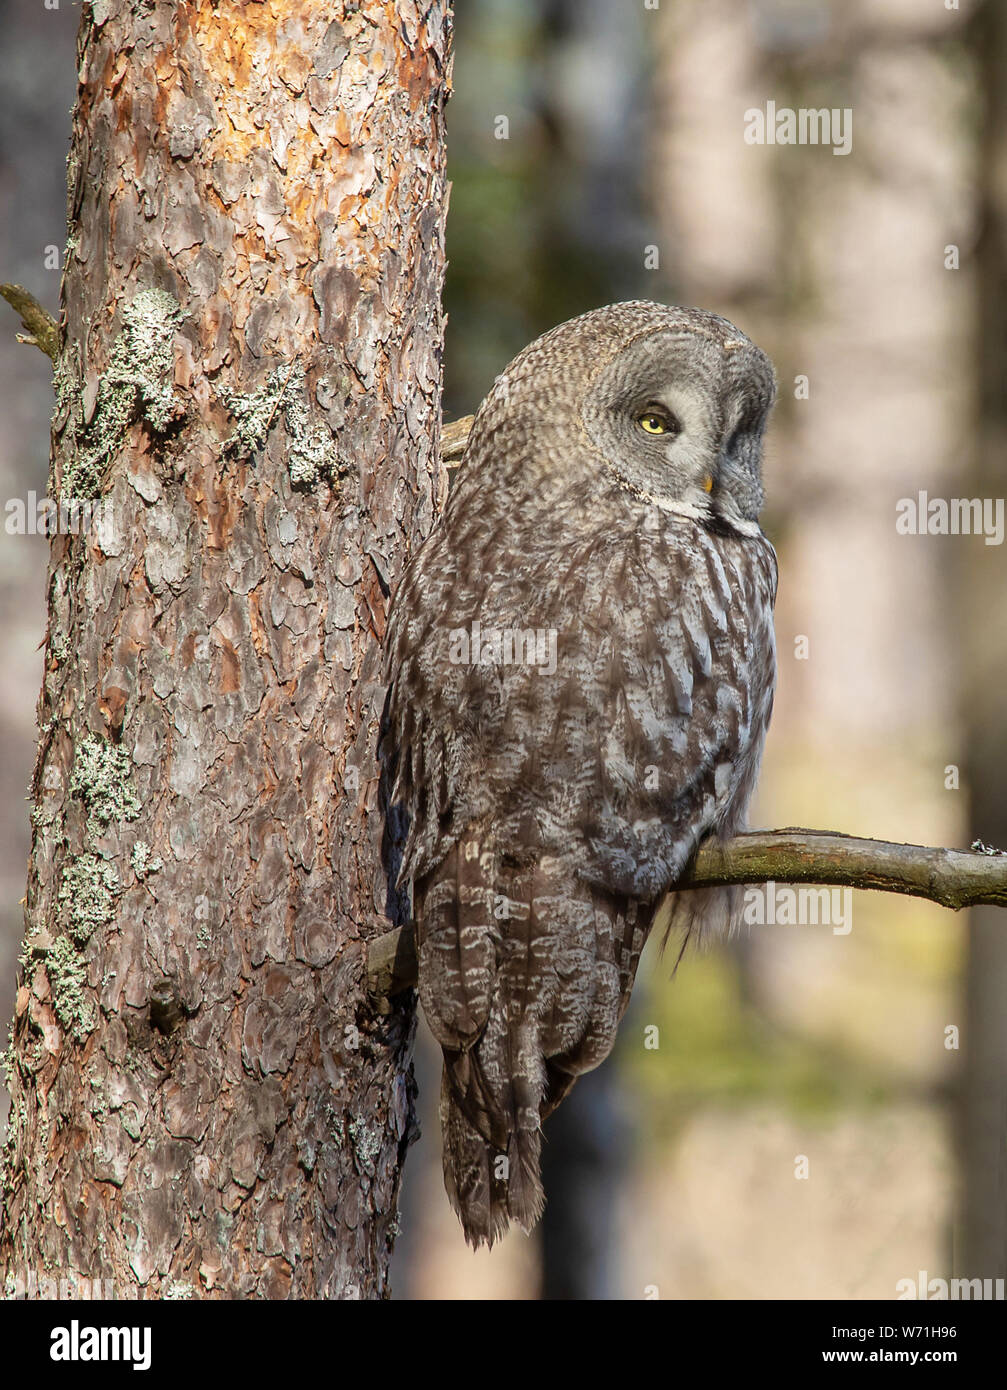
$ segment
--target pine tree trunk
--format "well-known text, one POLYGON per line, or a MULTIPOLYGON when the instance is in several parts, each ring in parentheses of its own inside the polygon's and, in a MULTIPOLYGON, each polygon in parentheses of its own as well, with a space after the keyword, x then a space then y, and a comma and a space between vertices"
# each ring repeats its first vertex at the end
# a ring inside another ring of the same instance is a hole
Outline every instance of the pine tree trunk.
POLYGON ((8 1065, 13 1108, 4 1161, 0 1272, 15 1289, 47 1279, 96 1280, 117 1296, 375 1297, 385 1295, 401 1162, 411 1133, 412 1000, 372 1001, 365 990, 365 940, 389 927, 374 747, 381 708, 380 651, 387 601, 412 533, 428 529, 441 485, 438 445, 444 202, 443 107, 449 85, 447 0, 195 4, 142 0, 116 5, 85 4, 78 45, 80 83, 68 168, 69 228, 50 496, 96 503, 93 524, 76 536, 68 507, 53 542, 24 944, 8 1065))

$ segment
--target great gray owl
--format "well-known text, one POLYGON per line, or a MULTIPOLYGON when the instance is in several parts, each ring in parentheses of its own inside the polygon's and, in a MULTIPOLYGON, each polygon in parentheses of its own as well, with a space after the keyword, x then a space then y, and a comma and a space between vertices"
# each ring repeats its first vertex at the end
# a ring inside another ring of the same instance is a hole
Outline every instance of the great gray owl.
MULTIPOLYGON (((492 1243, 513 1219, 529 1230, 544 1208, 539 1168, 542 1122, 582 1074, 609 1055, 656 910, 705 834, 729 835, 741 827, 756 776, 774 693, 776 558, 760 527, 762 437, 776 389, 772 363, 741 331, 712 312, 629 301, 599 309, 561 325, 532 343, 501 373, 478 412, 444 515, 407 567, 393 604, 386 638, 388 698, 381 752, 393 773, 391 798, 409 817, 398 884, 411 887, 421 1003, 444 1057, 441 1105, 446 1188, 471 1244, 492 1243)), ((730 892, 691 889, 673 900, 685 932, 728 927, 730 892)))

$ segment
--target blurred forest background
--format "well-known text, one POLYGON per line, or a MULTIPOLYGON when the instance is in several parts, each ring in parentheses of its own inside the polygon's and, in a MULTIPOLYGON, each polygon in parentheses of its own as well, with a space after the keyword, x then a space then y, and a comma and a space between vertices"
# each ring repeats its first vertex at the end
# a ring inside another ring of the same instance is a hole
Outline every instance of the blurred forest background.
MULTIPOLYGON (((800 825, 929 844, 1007 843, 1002 705, 1007 671, 1007 591, 1003 550, 973 538, 905 537, 894 529, 898 498, 1003 496, 1005 323, 1007 319, 1007 24, 1002 5, 879 0, 469 0, 457 7, 453 98, 449 108, 450 213, 445 418, 470 413, 508 360, 537 333, 602 302, 637 297, 699 305, 730 316, 775 359, 781 392, 768 443, 764 526, 780 553, 779 692, 753 825, 800 825), (853 109, 853 151, 745 143, 745 111, 776 106, 853 109)), ((425 1033, 417 1056, 423 1136, 408 1158, 393 1281, 397 1298, 684 1297, 894 1298, 900 1278, 1005 1275, 1004 1137, 1007 1089, 1007 929, 994 908, 959 917, 926 903, 857 893, 849 935, 821 926, 765 926, 680 965, 649 948, 615 1059, 583 1081, 547 1128, 547 1218, 533 1238, 513 1233, 494 1252, 469 1253, 442 1190, 436 1108, 438 1061, 425 1033)), ((55 313, 60 272, 45 268, 46 248, 64 245, 64 174, 79 6, 0 2, 0 278, 23 284, 55 313)), ((29 837, 25 791, 33 758, 44 617, 45 540, 0 534, 0 779, 0 1014, 10 1015, 29 837)), ((0 304, 0 496, 44 495, 52 379, 44 356, 13 341, 17 319, 0 304)))

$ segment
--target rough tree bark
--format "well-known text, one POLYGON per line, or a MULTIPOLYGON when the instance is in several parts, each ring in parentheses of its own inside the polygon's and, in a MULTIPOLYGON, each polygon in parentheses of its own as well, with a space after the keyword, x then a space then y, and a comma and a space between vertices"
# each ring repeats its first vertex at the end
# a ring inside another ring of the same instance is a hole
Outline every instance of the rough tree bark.
POLYGON ((388 927, 374 748, 381 703, 379 652, 387 600, 412 535, 428 529, 443 479, 438 457, 444 184, 443 107, 449 84, 447 0, 348 0, 344 3, 85 3, 78 44, 80 85, 68 169, 68 222, 50 496, 102 502, 89 533, 54 537, 22 965, 8 1063, 13 1110, 4 1158, 0 1274, 16 1286, 44 1279, 105 1280, 118 1296, 383 1296, 400 1169, 411 1128, 411 999, 376 1007, 365 989, 365 940, 388 927))

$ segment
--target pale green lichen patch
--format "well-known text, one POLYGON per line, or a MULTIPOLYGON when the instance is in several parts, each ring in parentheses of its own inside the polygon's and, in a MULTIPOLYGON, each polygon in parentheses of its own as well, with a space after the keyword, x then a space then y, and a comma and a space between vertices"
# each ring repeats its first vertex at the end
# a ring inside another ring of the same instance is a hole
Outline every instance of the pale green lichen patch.
POLYGON ((87 1080, 93 1094, 90 1101, 90 1112, 99 1123, 103 1123, 108 1115, 108 1107, 105 1095, 103 1082, 92 1071, 87 1073, 87 1080))
POLYGON ((59 936, 46 952, 45 959, 56 1015, 66 1030, 80 1040, 95 1026, 96 1008, 87 991, 87 964, 75 945, 82 947, 97 928, 107 923, 113 915, 119 884, 114 867, 91 853, 72 858, 64 868, 58 899, 67 936, 59 936))
POLYGON ((293 375, 289 370, 275 369, 267 377, 263 385, 254 392, 242 393, 225 386, 218 389, 218 395, 236 422, 234 431, 224 442, 224 450, 244 459, 264 444, 269 429, 295 388, 293 375))
POLYGON ((323 480, 336 481, 340 471, 338 453, 331 431, 322 423, 312 423, 307 406, 299 393, 287 406, 285 413, 286 424, 292 439, 288 455, 288 464, 291 480, 295 485, 313 487, 323 480))
POLYGON ((55 1013, 62 1026, 79 1041, 83 1041, 96 1025, 96 1007, 87 990, 87 966, 82 956, 76 951, 68 938, 60 936, 46 953, 46 969, 49 979, 55 1013))
POLYGON ((64 868, 58 899, 66 929, 76 943, 81 946, 88 940, 96 928, 108 922, 113 914, 119 884, 114 867, 91 853, 72 858, 64 868))
POLYGON ((225 450, 245 459, 262 446, 273 423, 282 415, 289 438, 287 463, 292 483, 299 486, 314 486, 324 479, 334 483, 343 470, 331 431, 321 422, 312 422, 307 400, 307 386, 303 369, 298 365, 292 368, 278 368, 269 373, 263 385, 256 392, 242 393, 222 387, 218 394, 236 422, 234 431, 224 442, 225 450))
POLYGON ((140 813, 140 804, 131 785, 132 764, 129 755, 125 750, 89 736, 77 747, 70 785, 71 794, 79 796, 85 803, 89 818, 103 828, 114 822, 135 819, 140 813))
POLYGON ((63 356, 58 356, 54 363, 53 378, 54 403, 51 422, 55 424, 69 408, 72 403, 75 390, 75 383, 71 375, 67 370, 66 361, 63 356))
POLYGON ((13 1090, 13 1080, 15 1069, 15 1055, 13 1035, 13 1020, 8 1026, 7 1046, 0 1058, 0 1069, 3 1073, 4 1087, 10 1095, 13 1090))
POLYGON ((140 840, 134 844, 131 854, 131 865, 136 876, 141 881, 149 874, 159 872, 163 867, 163 860, 159 857, 151 858, 150 846, 144 841, 140 840))
POLYGON ((6 1135, 0 1153, 0 1193, 8 1191, 13 1185, 16 1153, 19 1140, 27 1122, 27 1110, 22 1096, 16 1104, 12 1103, 9 1111, 6 1135))
POLYGON ((359 1168, 364 1172, 373 1172, 382 1146, 382 1135, 375 1129, 351 1117, 348 1126, 349 1134, 354 1150, 359 1168))
POLYGON ((336 1112, 330 1103, 326 1103, 324 1111, 330 1136, 337 1146, 341 1146, 344 1141, 344 1132, 342 1119, 336 1112))
MULTIPOLYGON (((183 316, 178 304, 173 297, 160 289, 142 288, 122 311, 123 328, 113 343, 109 360, 99 383, 90 420, 86 422, 82 412, 76 426, 76 446, 65 468, 61 491, 64 497, 91 498, 99 495, 106 467, 123 443, 129 427, 140 418, 156 433, 163 433, 179 416, 182 407, 173 387, 173 335, 183 316)), ((58 410, 67 387, 57 372, 57 406, 58 410)))
MULTIPOLYGON (((51 986, 54 1009, 65 1030, 81 1041, 95 1025, 98 1010, 87 989, 87 965, 80 951, 95 931, 112 920, 121 886, 114 866, 92 852, 71 857, 64 865, 58 894, 59 926, 64 932, 45 951, 44 959, 51 986)), ((132 765, 128 752, 89 735, 77 745, 70 781, 70 792, 85 804, 87 838, 92 841, 111 825, 135 819, 142 809, 131 782, 132 765)), ((149 849, 143 845, 142 863, 146 864, 149 849)), ((133 864, 137 863, 134 845, 133 864)))
POLYGON ((25 919, 25 929, 18 955, 18 966, 25 971, 30 970, 32 963, 43 959, 50 945, 50 938, 37 922, 31 919, 26 912, 25 919))
MULTIPOLYGON (((12 1102, 8 1115, 7 1130, 3 1143, 0 1147, 0 1194, 8 1190, 12 1181, 12 1162, 18 1138, 18 1107, 12 1102)), ((0 1061, 2 1068, 5 1087, 9 1095, 14 1095, 15 1060, 13 1040, 13 1022, 8 1028, 8 1045, 0 1061)), ((22 1110, 24 1104, 21 1099, 22 1110)))

